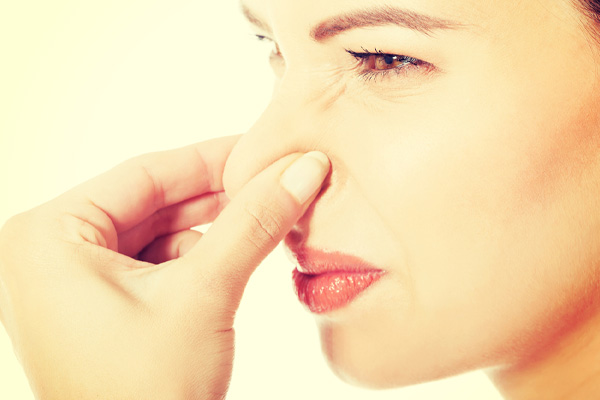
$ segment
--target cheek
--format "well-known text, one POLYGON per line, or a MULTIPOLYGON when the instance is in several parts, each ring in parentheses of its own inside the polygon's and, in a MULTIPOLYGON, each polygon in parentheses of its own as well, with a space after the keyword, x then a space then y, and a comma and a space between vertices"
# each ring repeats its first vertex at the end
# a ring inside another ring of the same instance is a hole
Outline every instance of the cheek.
MULTIPOLYGON (((596 90, 575 75, 556 83, 547 75, 535 81, 496 82, 493 76, 480 77, 480 82, 471 76, 448 86, 442 94, 432 96, 411 108, 407 106, 372 122, 369 128, 363 126, 360 134, 368 132, 369 141, 377 144, 366 146, 378 152, 362 173, 367 195, 373 194, 372 201, 393 227, 399 242, 409 249, 415 265, 437 265, 441 268, 450 262, 474 267, 485 264, 483 256, 491 257, 490 251, 500 251, 526 231, 534 232, 543 228, 553 212, 558 212, 559 204, 570 213, 582 213, 571 205, 575 200, 571 195, 582 194, 581 179, 592 181, 593 177, 584 175, 594 170, 600 143, 598 129, 600 114, 596 90)), ((565 215, 556 218, 569 218, 565 215)))
POLYGON ((386 227, 370 236, 391 235, 397 248, 389 279, 378 287, 378 304, 390 305, 338 324, 326 322, 320 326, 324 349, 334 369, 345 379, 382 386, 417 382, 505 361, 534 350, 584 314, 579 312, 591 302, 580 293, 594 293, 588 286, 595 280, 590 267, 599 254, 594 229, 600 224, 598 199, 598 131, 597 110, 586 111, 595 100, 578 97, 588 108, 555 98, 556 106, 550 101, 551 95, 528 99, 498 90, 495 97, 474 92, 472 96, 487 99, 479 109, 469 102, 429 100, 427 107, 404 108, 376 119, 357 109, 348 113, 336 143, 352 156, 347 175, 386 227), (438 371, 434 367, 443 355, 445 364, 438 371), (506 99, 522 98, 520 105, 506 99), (436 109, 435 119, 431 116, 430 109, 436 109), (596 188, 592 197, 589 189, 596 188))
MULTIPOLYGON (((372 181, 374 188, 366 193, 386 192, 373 200, 394 227, 394 234, 405 250, 408 263, 403 272, 413 280, 415 307, 442 326, 459 326, 455 333, 497 329, 496 345, 527 337, 526 330, 534 331, 542 325, 556 326, 570 320, 566 314, 579 309, 587 300, 578 295, 590 280, 590 266, 597 255, 593 232, 598 220, 597 194, 589 193, 598 183, 598 141, 597 100, 592 93, 572 93, 573 102, 564 99, 566 89, 548 87, 548 93, 538 90, 536 97, 498 89, 494 95, 472 93, 485 107, 457 100, 437 105, 435 120, 416 117, 416 112, 403 114, 402 123, 405 129, 383 148, 383 152, 372 165, 372 174, 377 170, 393 171, 379 181, 372 181)), ((527 85, 517 90, 527 91, 527 85)))

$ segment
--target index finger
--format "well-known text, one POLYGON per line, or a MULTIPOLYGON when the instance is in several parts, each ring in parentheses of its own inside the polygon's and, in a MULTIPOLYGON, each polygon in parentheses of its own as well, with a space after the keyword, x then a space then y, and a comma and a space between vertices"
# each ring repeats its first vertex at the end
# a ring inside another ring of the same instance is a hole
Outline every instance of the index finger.
POLYGON ((160 209, 206 193, 223 191, 222 176, 225 163, 240 135, 219 138, 172 150, 146 154, 124 162, 111 170, 75 188, 74 192, 84 197, 105 213, 112 221, 118 233, 130 229, 160 209))

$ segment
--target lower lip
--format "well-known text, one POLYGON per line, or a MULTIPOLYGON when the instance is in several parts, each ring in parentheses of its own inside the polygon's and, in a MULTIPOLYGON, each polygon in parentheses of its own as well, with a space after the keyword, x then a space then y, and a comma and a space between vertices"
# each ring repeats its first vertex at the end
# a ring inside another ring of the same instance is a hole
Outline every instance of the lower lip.
POLYGON ((301 303, 308 307, 311 312, 318 314, 326 313, 343 307, 352 301, 383 275, 383 271, 353 272, 331 272, 314 275, 306 274, 294 269, 293 272, 293 278, 297 295, 301 303))

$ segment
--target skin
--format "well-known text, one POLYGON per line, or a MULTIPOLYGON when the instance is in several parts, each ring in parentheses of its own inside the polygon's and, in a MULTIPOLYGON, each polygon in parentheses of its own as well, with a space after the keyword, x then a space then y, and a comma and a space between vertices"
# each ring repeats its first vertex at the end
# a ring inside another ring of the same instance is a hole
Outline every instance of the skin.
POLYGON ((359 0, 248 0, 247 6, 272 28, 268 34, 283 52, 271 60, 278 78, 272 103, 257 124, 243 138, 225 138, 131 160, 39 207, 10 219, 0 232, 0 316, 37 397, 47 399, 153 399, 222 399, 226 392, 233 360, 233 319, 248 278, 260 262, 287 233, 286 242, 354 254, 386 270, 387 274, 349 306, 317 318, 325 353, 334 371, 348 381, 374 387, 403 386, 484 367, 508 398, 594 398, 600 391, 598 280, 600 207, 599 107, 598 53, 579 16, 567 1, 519 1, 508 4, 489 1, 396 0, 393 4, 460 23, 460 29, 423 34, 392 26, 354 30, 318 44, 307 36, 312 26, 326 18, 355 8, 383 3, 359 0), (344 50, 360 52, 362 47, 423 59, 435 68, 410 68, 397 75, 360 80, 358 62, 344 50), (332 165, 309 163, 309 170, 296 171, 292 184, 305 195, 300 199, 285 184, 284 173, 306 150, 327 152, 332 165), (213 221, 204 237, 188 228, 213 221), (321 193, 316 192, 329 172, 321 193))
POLYGON ((414 384, 484 367, 507 398, 582 398, 600 392, 598 374, 600 245, 600 85, 598 52, 577 10, 567 0, 497 2, 476 0, 328 0, 244 0, 245 6, 271 29, 255 29, 275 42, 282 53, 271 58, 277 79, 272 102, 255 126, 236 144, 225 168, 223 184, 231 198, 257 173, 289 152, 319 150, 328 154, 333 170, 321 195, 288 236, 288 243, 353 254, 387 271, 386 275, 347 307, 316 317, 325 354, 333 370, 346 381, 377 388, 414 384), (308 37, 313 26, 330 17, 360 8, 388 4, 461 23, 460 29, 434 31, 429 35, 394 26, 352 30, 319 43, 308 37), (361 48, 417 58, 435 65, 435 70, 414 67, 400 74, 364 80, 357 75, 363 68, 345 49, 361 52, 361 48))
POLYGON ((232 371, 234 344, 233 320, 246 284, 254 269, 285 235, 314 199, 329 169, 329 164, 291 154, 274 163, 259 174, 230 202, 223 192, 222 175, 225 162, 238 137, 225 137, 175 150, 141 156, 77 187, 47 203, 10 219, 0 232, 0 318, 12 340, 14 348, 37 399, 187 399, 220 400, 224 398, 232 371), (284 179, 291 168, 295 168, 293 188, 300 188, 302 196, 291 190, 284 179), (204 236, 189 228, 206 222, 214 222, 204 236))

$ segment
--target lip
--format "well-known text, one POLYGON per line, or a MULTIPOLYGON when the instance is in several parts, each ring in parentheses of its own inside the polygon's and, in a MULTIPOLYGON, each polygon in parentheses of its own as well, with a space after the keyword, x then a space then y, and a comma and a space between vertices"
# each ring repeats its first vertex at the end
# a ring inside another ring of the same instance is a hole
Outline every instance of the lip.
POLYGON ((330 252, 302 247, 302 248, 289 249, 297 262, 298 266, 293 272, 293 279, 296 293, 300 302, 306 306, 311 312, 318 314, 324 314, 341 308, 349 304, 386 273, 384 271, 355 256, 338 252, 330 252))

